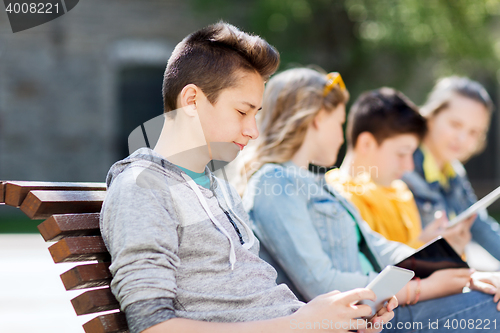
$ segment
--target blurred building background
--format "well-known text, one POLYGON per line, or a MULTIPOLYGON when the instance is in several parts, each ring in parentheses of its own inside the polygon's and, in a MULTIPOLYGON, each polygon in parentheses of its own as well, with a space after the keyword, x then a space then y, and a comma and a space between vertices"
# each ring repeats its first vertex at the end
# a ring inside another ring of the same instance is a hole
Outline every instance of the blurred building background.
MULTIPOLYGON (((262 35, 281 52, 282 59, 281 69, 299 65, 317 64, 327 71, 340 71, 354 100, 364 90, 390 85, 404 92, 417 104, 421 104, 437 78, 450 74, 466 75, 484 84, 498 106, 500 43, 500 0, 466 0, 456 1, 434 0, 242 0, 141 0, 82 0, 71 12, 51 22, 15 34, 11 32, 6 13, 0 10, 0 180, 103 181, 110 166, 116 161, 128 155, 127 136, 138 125, 162 113, 161 83, 165 64, 174 46, 190 32, 221 19, 237 25, 244 30, 262 35)), ((466 166, 479 197, 500 184, 500 138, 497 134, 500 124, 497 111, 493 119, 486 151, 468 162, 466 166)))

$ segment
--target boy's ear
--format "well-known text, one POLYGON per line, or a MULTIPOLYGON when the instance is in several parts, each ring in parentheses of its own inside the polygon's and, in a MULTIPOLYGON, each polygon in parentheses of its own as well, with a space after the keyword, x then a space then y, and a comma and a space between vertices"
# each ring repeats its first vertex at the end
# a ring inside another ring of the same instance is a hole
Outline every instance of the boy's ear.
POLYGON ((192 84, 187 84, 181 91, 178 102, 180 107, 190 116, 195 116, 197 113, 196 100, 199 95, 201 91, 196 85, 192 84))
POLYGON ((432 116, 426 119, 427 132, 430 132, 434 125, 435 121, 435 115, 432 116))
POLYGON ((356 144, 355 149, 358 153, 365 154, 369 153, 379 146, 375 138, 372 133, 368 132, 363 132, 359 134, 356 144))

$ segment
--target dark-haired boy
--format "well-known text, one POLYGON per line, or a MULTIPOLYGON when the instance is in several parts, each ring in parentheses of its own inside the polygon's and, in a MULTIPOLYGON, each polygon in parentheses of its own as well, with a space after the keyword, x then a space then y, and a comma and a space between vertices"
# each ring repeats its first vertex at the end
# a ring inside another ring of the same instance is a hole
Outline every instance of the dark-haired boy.
MULTIPOLYGON (((289 332, 295 327, 304 327, 321 322, 334 332, 336 326, 363 330, 367 324, 354 319, 370 314, 371 310, 367 305, 355 306, 360 299, 374 299, 374 293, 366 288, 343 293, 333 292, 318 297, 306 305, 300 302, 285 285, 276 286, 276 271, 258 257, 259 244, 249 226, 249 221, 236 191, 226 182, 215 177, 206 166, 211 160, 231 161, 248 142, 258 136, 254 115, 261 107, 265 80, 278 68, 279 58, 277 51, 261 38, 249 35, 226 23, 218 23, 191 34, 178 44, 167 64, 163 87, 165 118, 162 131, 154 150, 142 148, 112 166, 107 176, 108 192, 101 211, 101 232, 112 258, 111 270, 113 277, 111 288, 127 318, 131 333, 182 332, 289 332)), ((397 301, 393 299, 373 320, 388 322, 392 317, 397 301)), ((380 331, 381 327, 377 327, 366 331, 380 331)))
POLYGON ((466 244, 470 239, 469 224, 463 224, 445 231, 446 219, 437 219, 423 230, 416 204, 411 192, 401 178, 405 172, 413 170, 413 154, 426 132, 426 123, 424 118, 420 115, 416 106, 402 93, 390 88, 382 88, 362 94, 350 109, 346 132, 348 151, 340 168, 327 173, 326 179, 357 206, 363 218, 373 230, 390 240, 401 242, 417 248, 441 234, 458 252, 462 253, 466 244))

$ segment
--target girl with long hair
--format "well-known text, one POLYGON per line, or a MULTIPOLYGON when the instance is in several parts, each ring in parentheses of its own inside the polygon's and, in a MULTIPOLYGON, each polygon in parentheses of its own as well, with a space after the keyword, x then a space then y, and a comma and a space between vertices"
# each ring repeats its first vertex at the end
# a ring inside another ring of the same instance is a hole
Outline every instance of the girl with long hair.
MULTIPOLYGON (((263 107, 258 123, 260 135, 252 149, 246 152, 244 174, 251 176, 244 194, 243 203, 254 225, 255 233, 275 263, 286 275, 305 300, 311 299, 322 293, 336 289, 342 291, 365 286, 387 265, 394 264, 413 251, 404 244, 389 241, 371 230, 361 218, 355 207, 324 181, 324 175, 311 172, 308 168, 310 163, 325 167, 335 164, 339 148, 343 142, 342 126, 345 120, 345 104, 349 96, 339 73, 324 74, 312 69, 298 68, 285 71, 271 78, 264 94, 263 107)), ((500 319, 500 315, 493 301, 498 302, 500 281, 498 274, 485 276, 466 269, 438 270, 426 279, 410 281, 397 295, 399 302, 406 305, 395 310, 395 319, 387 325, 385 331, 406 332, 417 330, 429 333, 434 327, 430 324, 437 322, 440 328, 460 320, 489 320, 500 319), (466 284, 474 291, 461 293, 466 284)), ((462 332, 471 332, 478 328, 466 328, 462 332)), ((450 326, 450 332, 457 331, 450 326)))

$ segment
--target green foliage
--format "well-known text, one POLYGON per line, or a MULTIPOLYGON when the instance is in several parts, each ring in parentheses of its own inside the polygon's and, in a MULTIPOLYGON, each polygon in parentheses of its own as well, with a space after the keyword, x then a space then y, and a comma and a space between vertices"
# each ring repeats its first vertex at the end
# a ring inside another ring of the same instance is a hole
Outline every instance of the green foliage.
POLYGON ((420 103, 438 77, 453 74, 466 75, 487 84, 495 81, 500 55, 500 35, 494 33, 499 30, 500 0, 272 0, 240 1, 218 0, 213 1, 191 0, 193 10, 204 18, 213 17, 214 21, 221 18, 240 27, 244 30, 256 33, 264 37, 280 51, 282 58, 282 69, 295 64, 316 64, 327 70, 341 72, 353 96, 357 96, 360 91, 379 87, 383 85, 392 86, 403 91, 420 103))
POLYGON ((479 61, 488 66, 497 65, 493 49, 493 40, 489 25, 500 12, 500 2, 496 0, 438 0, 388 0, 384 1, 366 0, 346 0, 345 7, 350 18, 357 23, 358 35, 363 42, 372 44, 375 49, 390 48, 408 55, 416 54, 421 57, 436 57, 444 60, 451 67, 456 67, 464 64, 464 60, 471 61, 479 61))
POLYGON ((37 226, 44 221, 36 220, 32 220, 25 216, 15 215, 2 215, 0 218, 0 234, 7 233, 38 233, 37 226))

